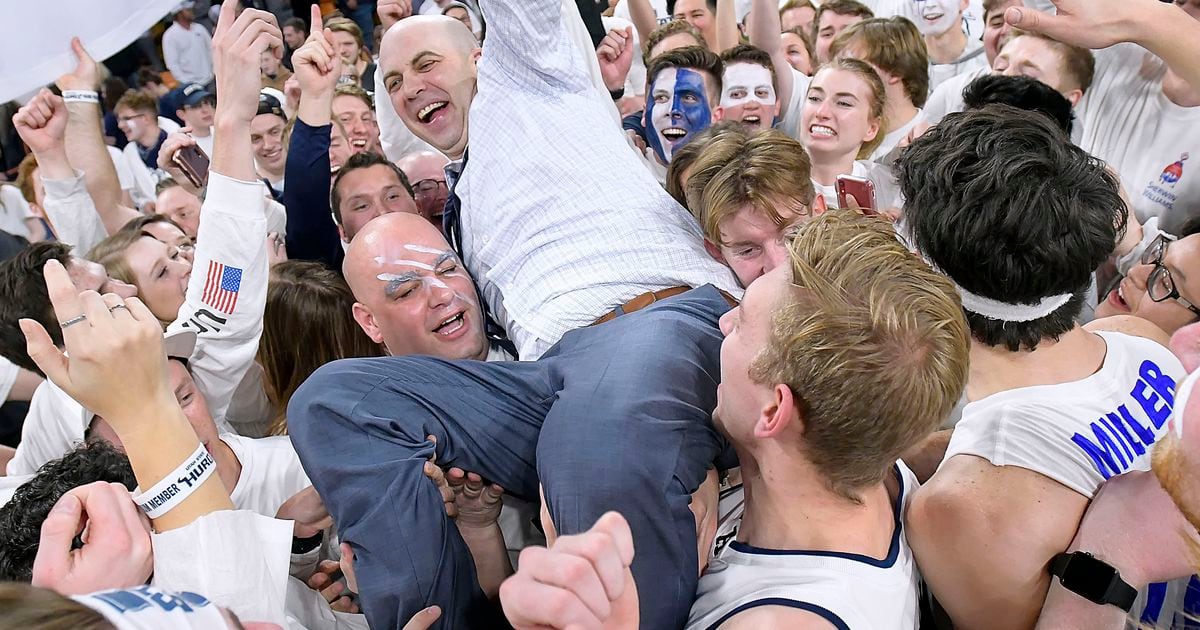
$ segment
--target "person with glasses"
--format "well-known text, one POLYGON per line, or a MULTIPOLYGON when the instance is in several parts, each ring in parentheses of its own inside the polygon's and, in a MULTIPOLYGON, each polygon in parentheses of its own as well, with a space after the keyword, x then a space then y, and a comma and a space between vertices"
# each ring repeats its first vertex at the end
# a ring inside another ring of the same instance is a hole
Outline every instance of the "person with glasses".
POLYGON ((1132 315, 1149 321, 1170 335, 1184 326, 1200 319, 1200 220, 1193 220, 1184 226, 1182 239, 1160 232, 1143 251, 1135 264, 1106 296, 1096 309, 1097 318, 1119 315, 1132 315))
POLYGON ((129 140, 123 151, 125 162, 133 176, 134 185, 130 193, 135 204, 143 211, 152 209, 155 196, 155 187, 164 175, 157 163, 159 151, 168 134, 179 130, 178 126, 167 119, 158 117, 158 105, 154 99, 140 92, 131 90, 121 97, 115 108, 118 126, 129 140))
POLYGON ((406 155, 395 163, 402 170, 411 182, 415 201, 420 214, 440 228, 448 192, 444 169, 450 162, 444 155, 430 151, 421 151, 406 155))

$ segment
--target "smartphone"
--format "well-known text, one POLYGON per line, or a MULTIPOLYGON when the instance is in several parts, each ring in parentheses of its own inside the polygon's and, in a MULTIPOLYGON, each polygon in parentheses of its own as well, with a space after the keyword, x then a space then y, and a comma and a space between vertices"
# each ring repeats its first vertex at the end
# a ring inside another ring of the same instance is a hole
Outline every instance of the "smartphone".
POLYGON ((856 200, 865 215, 877 215, 874 183, 868 179, 847 175, 839 175, 836 180, 836 194, 839 207, 844 208, 850 207, 849 200, 851 196, 856 200))
POLYGON ((180 149, 173 157, 173 161, 182 171, 191 184, 197 188, 204 188, 207 182, 210 160, 203 150, 197 146, 192 145, 180 149))

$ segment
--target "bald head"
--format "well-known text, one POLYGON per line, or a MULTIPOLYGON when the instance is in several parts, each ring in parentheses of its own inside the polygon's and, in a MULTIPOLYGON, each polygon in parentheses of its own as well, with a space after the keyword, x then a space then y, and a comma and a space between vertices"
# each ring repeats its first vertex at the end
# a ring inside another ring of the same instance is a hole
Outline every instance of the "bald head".
POLYGON ((424 151, 407 154, 395 163, 403 171, 413 187, 414 197, 419 212, 437 225, 441 225, 441 219, 448 195, 448 188, 445 177, 445 168, 449 162, 448 158, 439 153, 424 151))
POLYGON ((476 90, 476 66, 481 50, 469 29, 459 21, 445 16, 415 16, 400 21, 388 30, 382 41, 379 64, 388 98, 399 117, 415 135, 453 159, 459 159, 464 153, 467 140, 467 114, 476 90))
POLYGON ((383 345, 392 356, 416 354, 445 358, 482 360, 486 358, 489 346, 485 333, 485 322, 473 282, 439 230, 417 214, 390 213, 371 220, 352 241, 342 269, 356 299, 353 309, 354 319, 372 340, 383 345))

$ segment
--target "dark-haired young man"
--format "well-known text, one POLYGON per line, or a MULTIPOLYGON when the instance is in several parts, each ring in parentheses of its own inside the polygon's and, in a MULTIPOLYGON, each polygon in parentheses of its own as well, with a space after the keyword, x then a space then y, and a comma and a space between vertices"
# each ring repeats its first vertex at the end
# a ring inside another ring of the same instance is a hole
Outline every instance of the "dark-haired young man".
POLYGON ((647 70, 648 84, 646 105, 643 115, 648 144, 662 166, 669 165, 673 152, 684 145, 719 118, 718 107, 722 93, 723 62, 716 54, 696 45, 666 52, 652 60, 647 70))
POLYGON ((756 47, 746 44, 741 44, 721 52, 721 59, 724 64, 720 102, 715 118, 719 120, 731 120, 744 123, 748 129, 754 131, 770 129, 780 112, 781 106, 776 87, 776 72, 770 54, 756 47))
POLYGON ((1166 432, 1177 380, 1186 374, 1178 360, 1163 346, 1150 339, 1082 328, 1078 320, 1092 272, 1111 254, 1127 220, 1117 182, 1100 161, 1073 145, 1051 119, 1001 105, 949 116, 911 145, 895 164, 900 185, 908 201, 905 219, 917 250, 957 285, 973 338, 966 404, 939 469, 916 494, 908 516, 909 539, 930 589, 958 627, 1033 627, 1052 577, 1047 568, 1071 542, 1089 500, 1106 479, 1133 470, 1149 470, 1152 446, 1166 432))
POLYGON ((330 198, 330 206, 343 242, 348 244, 370 220, 382 214, 397 212, 420 214, 415 202, 411 185, 403 171, 378 153, 366 152, 353 154, 338 172, 332 183, 330 198))

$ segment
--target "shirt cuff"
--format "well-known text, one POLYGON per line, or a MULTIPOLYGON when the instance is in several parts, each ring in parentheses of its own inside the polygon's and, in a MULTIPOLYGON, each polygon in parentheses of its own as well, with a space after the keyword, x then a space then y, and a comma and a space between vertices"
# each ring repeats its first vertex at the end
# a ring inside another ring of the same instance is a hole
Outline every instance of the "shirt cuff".
POLYGON ((87 193, 83 172, 74 168, 75 177, 71 179, 57 179, 41 178, 44 188, 46 198, 55 199, 61 199, 68 198, 75 195, 86 195, 87 193))

